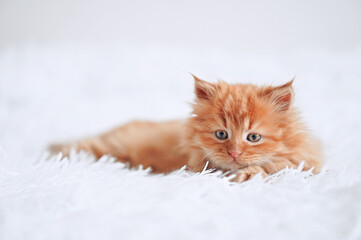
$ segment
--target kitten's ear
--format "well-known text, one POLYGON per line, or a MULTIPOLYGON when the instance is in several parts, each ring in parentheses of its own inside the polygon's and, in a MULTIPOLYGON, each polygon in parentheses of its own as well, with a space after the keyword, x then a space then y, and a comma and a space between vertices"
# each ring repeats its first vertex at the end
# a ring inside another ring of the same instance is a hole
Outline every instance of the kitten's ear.
POLYGON ((261 94, 266 97, 272 102, 275 103, 276 109, 278 111, 287 111, 290 107, 293 101, 294 97, 294 93, 292 85, 294 80, 294 77, 292 80, 280 86, 274 87, 268 87, 263 90, 261 94))
POLYGON ((210 83, 200 79, 194 75, 192 74, 191 74, 193 77, 195 81, 195 89, 196 97, 201 100, 209 100, 214 96, 216 92, 216 88, 215 84, 210 83))

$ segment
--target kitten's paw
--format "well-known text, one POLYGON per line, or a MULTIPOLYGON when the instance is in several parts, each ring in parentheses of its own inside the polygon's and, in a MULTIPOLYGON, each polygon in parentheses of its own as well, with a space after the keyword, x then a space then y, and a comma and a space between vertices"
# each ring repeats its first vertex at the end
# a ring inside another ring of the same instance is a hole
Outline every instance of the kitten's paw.
POLYGON ((232 179, 230 180, 233 182, 238 182, 240 183, 249 180, 259 173, 261 173, 262 177, 264 177, 264 178, 268 176, 268 173, 265 172, 264 169, 258 166, 251 166, 238 170, 234 173, 237 175, 232 179))

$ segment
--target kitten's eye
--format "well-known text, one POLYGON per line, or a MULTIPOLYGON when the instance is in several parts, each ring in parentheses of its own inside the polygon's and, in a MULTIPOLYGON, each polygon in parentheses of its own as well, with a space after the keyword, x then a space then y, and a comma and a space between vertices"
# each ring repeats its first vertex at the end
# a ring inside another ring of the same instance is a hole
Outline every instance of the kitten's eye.
POLYGON ((247 139, 248 141, 253 142, 258 142, 262 137, 261 135, 252 133, 250 134, 248 134, 247 139))
POLYGON ((222 130, 218 131, 216 131, 215 134, 218 139, 224 140, 228 138, 228 133, 226 131, 222 130))

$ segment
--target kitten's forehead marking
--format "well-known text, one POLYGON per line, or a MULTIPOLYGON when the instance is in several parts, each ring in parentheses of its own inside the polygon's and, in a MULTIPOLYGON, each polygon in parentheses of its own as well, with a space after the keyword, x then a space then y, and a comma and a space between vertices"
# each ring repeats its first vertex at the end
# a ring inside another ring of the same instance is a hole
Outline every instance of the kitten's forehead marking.
POLYGON ((242 126, 243 121, 244 123, 243 117, 245 112, 247 108, 247 97, 244 96, 240 94, 235 95, 229 94, 224 100, 223 108, 222 110, 222 114, 221 114, 225 121, 226 126, 224 127, 228 128, 232 128, 233 129, 235 133, 241 131, 243 131, 244 126, 242 126))
POLYGON ((241 132, 250 131, 256 128, 258 124, 254 122, 256 120, 252 118, 252 103, 251 99, 253 94, 255 90, 253 86, 241 85, 243 86, 238 86, 237 91, 229 92, 227 96, 224 99, 222 113, 221 115, 226 126, 226 128, 233 128, 234 132, 238 132, 243 133, 241 132))
POLYGON ((248 116, 245 116, 243 120, 243 129, 241 130, 245 131, 249 130, 250 122, 250 120, 248 116))
POLYGON ((246 112, 247 110, 248 102, 248 98, 246 96, 242 96, 241 101, 241 110, 240 108, 241 112, 246 112))

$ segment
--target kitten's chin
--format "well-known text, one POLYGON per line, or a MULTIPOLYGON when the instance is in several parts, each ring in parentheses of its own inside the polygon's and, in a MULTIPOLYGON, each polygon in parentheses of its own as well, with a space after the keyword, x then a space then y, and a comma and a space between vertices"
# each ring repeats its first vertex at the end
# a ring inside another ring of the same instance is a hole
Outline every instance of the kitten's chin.
POLYGON ((243 168, 247 167, 247 164, 245 164, 239 163, 239 162, 232 159, 226 159, 222 160, 216 159, 211 161, 218 167, 225 170, 234 170, 243 168))

